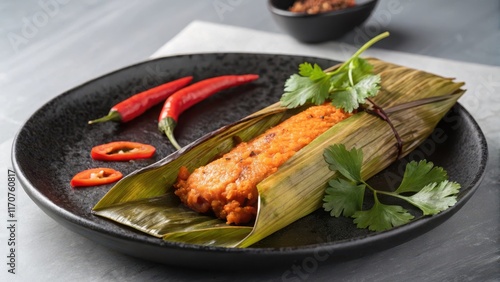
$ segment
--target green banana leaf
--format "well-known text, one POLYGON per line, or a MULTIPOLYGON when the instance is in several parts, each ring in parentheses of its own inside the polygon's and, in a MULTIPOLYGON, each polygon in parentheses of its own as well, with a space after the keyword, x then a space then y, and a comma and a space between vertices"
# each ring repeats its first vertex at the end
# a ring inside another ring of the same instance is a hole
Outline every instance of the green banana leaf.
POLYGON ((333 144, 343 143, 347 148, 355 147, 363 149, 364 159, 362 170, 363 177, 368 178, 383 170, 393 162, 409 153, 422 143, 432 132, 437 124, 465 91, 461 89, 464 83, 456 83, 451 79, 369 58, 376 74, 380 74, 382 80, 380 93, 372 100, 387 113, 402 140, 402 152, 399 156, 395 135, 386 121, 364 111, 357 113, 332 127, 298 152, 280 167, 277 172, 260 182, 257 187, 259 193, 257 217, 253 223, 247 226, 233 226, 211 216, 199 214, 184 206, 174 194, 172 186, 182 165, 191 171, 228 152, 239 140, 248 141, 302 109, 286 109, 274 104, 240 121, 222 128, 203 137, 159 162, 131 174, 119 181, 93 208, 93 213, 168 241, 227 247, 248 247, 275 232, 321 207, 324 193, 328 180, 335 176, 335 172, 329 170, 323 159, 323 149, 333 144))

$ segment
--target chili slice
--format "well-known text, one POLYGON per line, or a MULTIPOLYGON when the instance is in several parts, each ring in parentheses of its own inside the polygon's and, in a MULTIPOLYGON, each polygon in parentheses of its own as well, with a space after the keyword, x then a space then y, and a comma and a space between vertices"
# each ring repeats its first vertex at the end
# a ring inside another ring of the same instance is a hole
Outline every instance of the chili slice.
POLYGON ((117 181, 123 177, 122 173, 113 169, 109 168, 93 168, 82 171, 78 173, 71 179, 70 184, 73 187, 84 187, 102 185, 112 183, 117 181))
POLYGON ((94 160, 111 161, 127 161, 135 159, 142 159, 149 158, 153 156, 156 150, 153 146, 146 144, 136 142, 124 141, 117 141, 109 143, 96 146, 92 148, 91 152, 91 156, 94 160))
POLYGON ((189 84, 193 78, 192 76, 187 76, 161 85, 132 96, 129 98, 113 106, 107 116, 102 117, 88 122, 90 124, 110 121, 127 122, 139 116, 147 110, 163 101, 178 90, 189 84))
POLYGON ((222 90, 244 84, 256 80, 259 76, 255 74, 246 74, 242 75, 227 75, 210 78, 203 80, 188 86, 176 92, 166 100, 158 120, 158 126, 160 131, 166 134, 166 135, 175 148, 180 149, 180 146, 175 139, 173 132, 178 120, 180 114, 190 107, 203 100, 222 90))

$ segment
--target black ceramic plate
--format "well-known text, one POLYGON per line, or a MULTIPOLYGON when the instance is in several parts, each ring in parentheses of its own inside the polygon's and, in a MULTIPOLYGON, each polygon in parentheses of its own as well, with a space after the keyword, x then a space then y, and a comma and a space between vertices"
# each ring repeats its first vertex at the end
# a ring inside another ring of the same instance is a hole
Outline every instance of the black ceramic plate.
POLYGON ((384 232, 377 233, 356 229, 350 219, 337 219, 320 210, 300 220, 247 249, 234 249, 189 245, 166 242, 91 214, 91 209, 111 186, 74 189, 69 186, 70 177, 84 169, 100 166, 110 166, 126 174, 157 161, 175 151, 164 136, 158 132, 156 120, 162 105, 152 109, 142 116, 126 124, 110 123, 88 125, 87 121, 106 114, 112 105, 135 93, 182 76, 194 75, 195 80, 226 74, 258 73, 262 77, 254 83, 222 92, 193 107, 183 114, 175 133, 180 144, 185 145, 207 133, 243 117, 277 101, 282 93, 284 81, 305 61, 316 63, 325 68, 337 63, 323 59, 294 56, 255 54, 199 54, 163 58, 131 66, 96 79, 60 95, 38 110, 25 124, 16 137, 13 148, 13 163, 23 187, 36 204, 49 215, 68 228, 106 246, 130 255, 158 262, 194 267, 219 268, 252 266, 259 267, 293 263, 293 261, 321 254, 321 258, 342 259, 392 247, 430 230, 454 214, 473 194, 482 178, 487 158, 486 141, 479 127, 470 115, 458 104, 452 109, 425 143, 405 159, 373 178, 377 183, 392 182, 393 177, 408 160, 425 158, 446 169, 451 179, 462 184, 458 204, 436 216, 420 218, 406 225, 384 232), (89 150, 95 145, 117 140, 129 140, 151 144, 157 147, 156 156, 149 160, 121 163, 105 163, 91 160, 89 150))

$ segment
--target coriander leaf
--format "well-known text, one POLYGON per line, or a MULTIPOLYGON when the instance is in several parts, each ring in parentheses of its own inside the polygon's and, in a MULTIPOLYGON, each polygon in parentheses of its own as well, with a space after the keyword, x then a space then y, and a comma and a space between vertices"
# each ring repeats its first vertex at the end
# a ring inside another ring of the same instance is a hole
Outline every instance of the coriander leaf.
POLYGON ((313 67, 310 63, 306 62, 305 62, 299 65, 299 75, 303 76, 304 77, 309 77, 312 73, 314 68, 313 67))
POLYGON ((357 97, 359 103, 364 103, 366 99, 367 98, 375 96, 378 92, 380 85, 381 80, 379 75, 367 74, 368 75, 364 75, 362 79, 355 84, 354 87, 356 89, 357 97))
POLYGON ((408 223, 414 216, 410 214, 407 210, 400 206, 394 205, 386 205, 379 202, 375 193, 375 203, 373 207, 369 210, 365 211, 358 211, 353 214, 354 222, 358 228, 367 228, 372 231, 381 231, 388 230, 394 227, 408 223))
POLYGON ((440 167, 434 167, 433 162, 421 161, 408 163, 405 172, 402 183, 396 192, 389 192, 376 190, 361 179, 361 168, 363 160, 362 150, 353 148, 349 152, 343 144, 336 144, 325 149, 323 156, 328 165, 330 170, 340 172, 340 178, 330 180, 323 199, 323 208, 333 216, 352 216, 358 228, 367 228, 373 231, 381 231, 410 222, 415 217, 402 207, 395 205, 386 205, 379 202, 377 195, 379 193, 403 200, 421 209, 424 215, 433 215, 445 210, 457 202, 457 197, 460 187, 458 183, 448 181, 446 171, 440 167), (361 211, 364 199, 364 193, 367 188, 372 191, 375 202, 371 210, 361 211), (417 192, 410 196, 403 196, 398 192, 417 192))
POLYGON ((332 93, 335 91, 339 91, 344 90, 350 86, 347 72, 340 72, 332 75, 330 79, 330 92, 332 93))
POLYGON ((358 108, 359 105, 357 97, 356 89, 352 87, 349 87, 344 90, 338 91, 330 95, 332 103, 336 108, 338 108, 342 109, 347 112, 351 113, 354 109, 358 108))
POLYGON ((421 209, 424 215, 433 215, 445 210, 449 207, 453 206, 457 202, 456 195, 459 192, 460 186, 458 183, 452 182, 446 180, 439 183, 433 183, 429 184, 424 187, 417 193, 409 197, 400 197, 421 209))
POLYGON ((359 73, 353 68, 352 75, 354 84, 350 85, 347 72, 343 72, 333 75, 329 82, 331 83, 330 90, 330 94, 329 98, 335 107, 343 109, 348 112, 351 112, 359 107, 359 104, 365 103, 366 98, 375 96, 380 88, 380 76, 369 73, 359 73))
POLYGON ((326 190, 326 194, 323 199, 323 207, 325 211, 329 211, 331 216, 339 217, 341 215, 348 217, 352 216, 355 212, 361 210, 364 198, 365 184, 357 185, 352 182, 339 178, 341 179, 334 179, 329 181, 329 186, 326 190))
POLYGON ((333 103, 338 108, 351 112, 359 107, 359 103, 364 103, 367 97, 375 96, 379 89, 380 77, 372 76, 372 67, 366 60, 359 58, 360 54, 377 42, 390 35, 387 31, 375 37, 366 43, 339 67, 332 71, 326 72, 321 69, 318 64, 302 63, 299 67, 299 74, 292 75, 285 83, 285 92, 280 99, 282 107, 293 108, 309 103, 318 105, 323 104, 326 100, 339 99, 333 103))
POLYGON ((363 79, 358 82, 354 85, 343 90, 332 92, 329 97, 332 102, 332 104, 338 108, 341 108, 348 112, 352 112, 353 110, 358 108, 360 103, 364 103, 367 98, 375 96, 377 94, 380 87, 380 76, 377 75, 365 74, 363 79))
POLYGON ((363 158, 363 153, 361 149, 352 148, 351 151, 347 151, 347 150, 344 144, 336 144, 331 146, 324 151, 323 156, 325 160, 329 165, 329 169, 333 171, 337 171, 341 174, 346 178, 352 181, 357 183, 362 182, 361 173, 361 169, 363 158))
POLYGON ((290 108, 294 108, 306 104, 307 102, 311 102, 317 104, 323 104, 328 96, 328 92, 330 85, 328 76, 316 81, 312 81, 309 77, 304 77, 294 74, 286 81, 285 86, 285 92, 280 100, 283 106, 290 108))
POLYGON ((299 66, 299 73, 301 76, 308 77, 312 80, 314 81, 319 80, 327 76, 327 74, 323 71, 319 65, 316 64, 315 63, 313 67, 310 63, 304 63, 299 66))
POLYGON ((372 74, 373 68, 373 66, 364 59, 358 57, 354 59, 353 59, 351 63, 351 64, 354 68, 352 72, 353 72, 353 75, 354 81, 360 81, 364 76, 368 74, 372 74))
POLYGON ((396 193, 415 192, 419 192, 423 187, 432 183, 438 183, 447 180, 448 178, 446 171, 441 167, 434 166, 433 162, 427 162, 425 159, 419 162, 413 161, 407 164, 403 178, 402 182, 395 192, 396 193))

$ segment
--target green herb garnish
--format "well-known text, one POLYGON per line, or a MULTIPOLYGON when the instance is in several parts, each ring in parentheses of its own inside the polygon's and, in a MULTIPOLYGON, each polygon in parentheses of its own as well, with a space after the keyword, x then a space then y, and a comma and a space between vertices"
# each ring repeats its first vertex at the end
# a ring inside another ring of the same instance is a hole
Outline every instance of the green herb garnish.
POLYGON ((293 108, 309 103, 320 105, 329 99, 335 107, 351 112, 359 107, 359 105, 364 103, 367 98, 375 96, 380 88, 380 76, 372 73, 373 66, 358 56, 375 43, 390 35, 387 31, 375 37, 362 46, 351 58, 346 61, 339 67, 332 71, 324 71, 318 64, 302 63, 299 67, 299 73, 291 76, 285 83, 285 92, 281 98, 281 104, 286 107, 293 108))
POLYGON ((332 171, 338 171, 340 176, 329 181, 329 186, 323 199, 323 208, 335 217, 344 216, 354 218, 354 222, 358 228, 367 228, 373 231, 383 231, 407 223, 415 217, 399 205, 387 205, 380 202, 378 198, 378 194, 399 198, 421 209, 424 215, 433 215, 445 210, 456 203, 460 187, 458 183, 448 181, 448 175, 444 169, 424 160, 419 162, 413 161, 407 164, 401 184, 394 192, 390 192, 377 190, 366 183, 361 176, 361 167, 363 159, 362 151, 354 148, 348 151, 343 144, 331 146, 324 151, 324 158, 332 171), (374 199, 374 205, 368 210, 362 210, 366 187, 372 192, 374 199))

